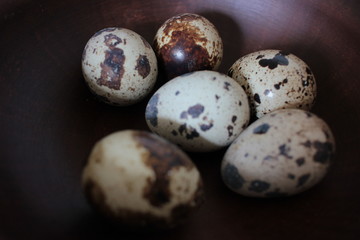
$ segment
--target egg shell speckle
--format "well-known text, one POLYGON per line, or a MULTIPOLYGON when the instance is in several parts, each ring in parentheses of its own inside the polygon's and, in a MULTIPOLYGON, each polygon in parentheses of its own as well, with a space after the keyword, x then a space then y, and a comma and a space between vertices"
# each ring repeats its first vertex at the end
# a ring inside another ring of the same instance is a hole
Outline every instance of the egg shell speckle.
POLYGON ((156 56, 151 46, 142 36, 131 30, 123 28, 112 27, 100 30, 89 39, 84 49, 82 57, 82 69, 85 80, 91 91, 101 100, 112 105, 124 106, 133 104, 139 102, 150 93, 155 84, 158 72, 156 56))
POLYGON ((331 159, 335 151, 335 141, 331 131, 327 124, 321 119, 312 113, 298 109, 282 109, 266 115, 253 123, 244 131, 240 135, 231 145, 226 152, 222 163, 221 172, 224 182, 231 190, 242 195, 253 197, 276 197, 293 195, 304 191, 316 185, 326 174, 331 163, 331 159))
POLYGON ((154 48, 159 59, 159 63, 164 71, 166 76, 170 79, 188 72, 203 70, 217 70, 221 63, 223 54, 223 45, 222 40, 215 26, 207 19, 197 14, 189 13, 185 13, 183 14, 177 15, 165 21, 165 22, 158 30, 154 39, 154 48))
POLYGON ((278 109, 291 108, 297 108, 305 110, 311 110, 316 98, 317 92, 315 77, 307 64, 295 55, 283 51, 270 49, 271 50, 263 50, 248 54, 237 60, 228 71, 228 75, 240 83, 248 95, 253 115, 259 118, 270 112, 278 109))
POLYGON ((223 74, 213 71, 204 70, 190 73, 177 77, 168 82, 155 92, 147 105, 145 115, 148 126, 154 132, 178 145, 187 151, 200 152, 206 152, 216 150, 228 145, 246 128, 249 122, 250 111, 248 101, 245 93, 241 86, 231 78, 223 74))
POLYGON ((175 226, 183 221, 197 208, 203 203, 204 196, 201 177, 199 172, 188 156, 176 146, 157 136, 148 132, 133 130, 123 130, 109 135, 97 142, 93 148, 83 171, 82 184, 86 195, 92 206, 103 215, 117 223, 133 227, 152 227, 161 228, 175 226))

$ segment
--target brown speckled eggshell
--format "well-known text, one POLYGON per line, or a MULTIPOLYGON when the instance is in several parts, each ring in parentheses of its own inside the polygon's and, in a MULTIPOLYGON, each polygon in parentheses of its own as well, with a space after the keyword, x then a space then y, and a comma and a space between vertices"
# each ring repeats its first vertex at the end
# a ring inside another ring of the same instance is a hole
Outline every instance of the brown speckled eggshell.
POLYGON ((307 64, 295 55, 278 50, 268 49, 270 50, 263 50, 248 54, 242 57, 235 62, 228 71, 228 75, 240 83, 248 95, 253 115, 259 118, 270 112, 278 109, 293 108, 297 108, 305 110, 311 110, 315 100, 317 92, 315 77, 307 64))
POLYGON ((109 135, 97 142, 93 148, 83 171, 82 184, 86 195, 91 204, 98 212, 114 222, 124 226, 136 228, 166 228, 173 227, 185 221, 193 211, 203 203, 204 194, 202 180, 199 172, 188 156, 176 146, 159 137, 146 131, 124 130, 109 135))
POLYGON ((85 80, 91 91, 101 100, 111 105, 124 106, 135 104, 143 99, 151 91, 155 84, 158 72, 156 56, 151 46, 142 36, 131 30, 123 28, 112 27, 100 30, 89 39, 84 49, 82 59, 82 69, 85 80))
POLYGON ((222 40, 215 26, 208 20, 202 16, 191 13, 185 13, 173 17, 165 21, 165 22, 158 30, 154 39, 154 49, 158 57, 161 68, 164 72, 168 79, 190 72, 200 70, 217 70, 222 60, 223 52, 223 45, 222 40))
POLYGON ((297 194, 306 190, 316 185, 326 174, 331 164, 331 160, 335 150, 335 141, 331 131, 327 124, 321 119, 312 113, 298 109, 281 109, 268 114, 254 122, 244 131, 239 136, 228 149, 223 159, 221 172, 224 182, 231 190, 242 195, 253 197, 282 197, 297 194))

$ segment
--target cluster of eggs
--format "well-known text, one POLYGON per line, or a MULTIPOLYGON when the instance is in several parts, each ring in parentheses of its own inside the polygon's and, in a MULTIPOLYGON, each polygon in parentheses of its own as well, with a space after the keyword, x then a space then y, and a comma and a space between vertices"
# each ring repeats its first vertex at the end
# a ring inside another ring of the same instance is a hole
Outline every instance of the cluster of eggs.
POLYGON ((245 196, 260 197, 273 197, 293 195, 302 192, 318 183, 325 175, 330 165, 330 160, 335 150, 334 138, 328 125, 310 111, 316 97, 316 83, 312 71, 303 61, 294 55, 280 50, 262 50, 240 57, 230 68, 227 75, 217 72, 223 57, 223 45, 219 33, 213 24, 200 15, 187 13, 172 17, 163 23, 155 35, 153 47, 140 35, 128 29, 120 28, 106 28, 96 33, 86 44, 82 58, 83 75, 90 90, 100 99, 107 103, 120 106, 130 105, 141 101, 153 90, 159 70, 163 72, 168 81, 155 91, 149 100, 145 112, 146 123, 152 132, 133 130, 123 130, 105 137, 95 144, 83 172, 82 180, 86 195, 91 203, 99 212, 121 223, 133 226, 154 226, 159 227, 176 225, 202 204, 204 196, 203 185, 199 171, 185 152, 208 152, 228 147, 222 161, 221 172, 225 185, 235 192, 245 196))

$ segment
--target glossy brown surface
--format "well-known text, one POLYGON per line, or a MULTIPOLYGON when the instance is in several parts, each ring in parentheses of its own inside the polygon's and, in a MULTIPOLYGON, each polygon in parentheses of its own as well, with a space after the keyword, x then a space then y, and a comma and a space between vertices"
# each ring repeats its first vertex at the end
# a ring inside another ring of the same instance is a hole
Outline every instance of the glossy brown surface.
POLYGON ((2 0, 0 4, 0 221, 0 239, 219 239, 360 239, 360 153, 359 149, 360 137, 360 89, 359 68, 360 46, 360 2, 356 0, 298 0, 290 1, 204 0, 162 1, 158 0, 108 1, 92 0, 88 1, 2 0), (333 167, 325 179, 316 187, 302 194, 290 198, 275 200, 263 200, 241 197, 226 189, 220 178, 220 162, 224 151, 208 154, 190 154, 202 173, 206 192, 206 203, 186 224, 167 232, 133 233, 110 226, 91 211, 80 188, 80 174, 86 158, 95 141, 114 131, 127 128, 146 129, 144 111, 147 99, 136 106, 121 108, 111 107, 97 101, 85 86, 81 72, 80 62, 83 49, 88 39, 97 31, 105 27, 120 26, 134 30, 151 42, 159 26, 168 18, 183 12, 193 12, 205 16, 217 27, 224 42, 224 60, 219 70, 224 73, 239 56, 261 49, 272 48, 282 49, 293 53, 304 60, 311 68, 317 80, 318 88, 318 98, 313 111, 330 125, 337 141, 337 153, 333 167))
POLYGON ((186 13, 177 15, 167 20, 160 28, 154 37, 153 46, 159 60, 159 67, 167 77, 167 79, 171 79, 177 76, 187 73, 200 70, 212 70, 219 66, 221 62, 223 47, 221 37, 211 22, 199 15, 191 13, 186 13), (205 26, 200 28, 197 25, 205 26), (206 37, 207 36, 212 36, 212 38, 206 37))

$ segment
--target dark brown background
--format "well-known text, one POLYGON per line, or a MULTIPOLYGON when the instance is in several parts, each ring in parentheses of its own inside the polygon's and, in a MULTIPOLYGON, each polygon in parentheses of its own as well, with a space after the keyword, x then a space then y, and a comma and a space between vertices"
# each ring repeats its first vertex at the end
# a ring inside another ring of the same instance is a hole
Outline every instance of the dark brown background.
POLYGON ((360 156, 359 152, 360 134, 360 79, 360 5, 358 0, 277 0, 262 1, 236 0, 191 0, 163 1, 69 0, 59 1, 1 0, 0 9, 0 239, 199 239, 360 239, 360 156), (114 131, 128 128, 147 129, 144 118, 145 101, 135 106, 123 108, 110 107, 96 101, 87 90, 82 78, 80 62, 82 51, 87 41, 96 31, 108 26, 120 26, 134 30, 151 42, 158 27, 169 17, 182 12, 192 12, 204 15, 217 26, 224 42, 224 59, 220 71, 225 72, 235 60, 247 53, 261 49, 274 48, 290 51, 304 60, 312 69, 318 82, 318 98, 313 112, 328 122, 337 140, 337 153, 333 167, 325 179, 316 187, 295 197, 276 200, 263 200, 241 197, 226 189, 220 179, 219 168, 223 151, 210 154, 191 154, 205 180, 207 202, 186 224, 168 232, 147 234, 129 233, 115 229, 94 215, 84 199, 80 186, 81 170, 88 153, 96 140, 114 131))

